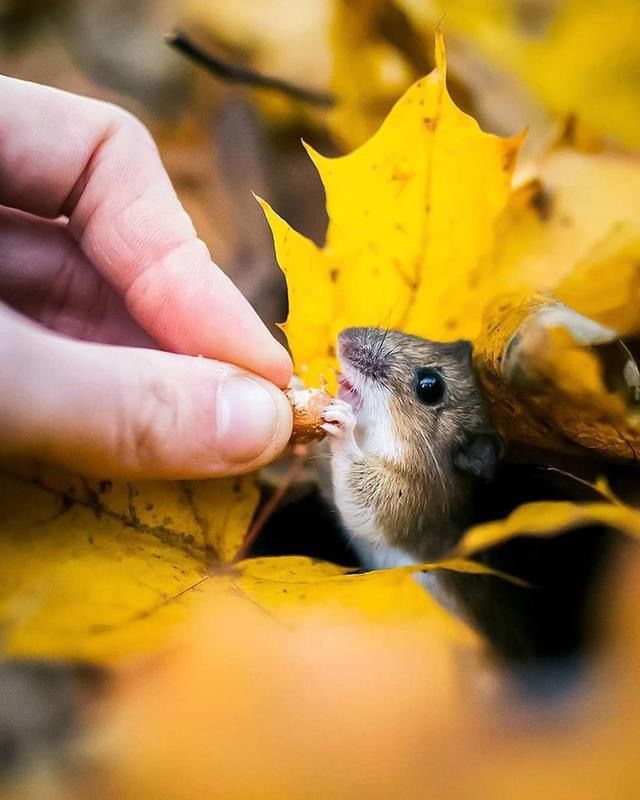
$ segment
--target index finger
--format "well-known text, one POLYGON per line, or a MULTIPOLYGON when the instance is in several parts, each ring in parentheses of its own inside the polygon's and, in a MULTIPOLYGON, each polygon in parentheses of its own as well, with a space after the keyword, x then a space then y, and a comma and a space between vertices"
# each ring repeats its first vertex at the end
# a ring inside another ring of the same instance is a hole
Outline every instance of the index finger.
POLYGON ((161 162, 158 152, 146 128, 128 113, 112 105, 35 84, 0 76, 0 204, 46 217, 68 216, 69 228, 90 261, 122 295, 133 316, 163 346, 176 352, 202 355, 237 364, 284 386, 290 378, 291 364, 288 354, 273 338, 245 298, 213 262, 180 203, 161 162))

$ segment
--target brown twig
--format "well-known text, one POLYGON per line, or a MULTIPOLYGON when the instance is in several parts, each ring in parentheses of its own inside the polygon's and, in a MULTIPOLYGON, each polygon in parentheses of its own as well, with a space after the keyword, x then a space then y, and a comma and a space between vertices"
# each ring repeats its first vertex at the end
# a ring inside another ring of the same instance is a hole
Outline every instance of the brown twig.
POLYGON ((239 561, 245 558, 251 547, 269 519, 280 504, 289 488, 301 473, 308 455, 308 445, 296 445, 293 450, 294 454, 293 462, 287 471, 281 484, 274 492, 264 505, 255 518, 247 533, 235 560, 239 561))
POLYGON ((325 107, 331 107, 336 103, 333 95, 304 88, 279 78, 262 74, 249 68, 227 62, 202 48, 183 32, 178 30, 166 36, 167 43, 195 63, 203 67, 217 77, 228 82, 237 83, 255 88, 275 91, 297 100, 314 105, 325 107))

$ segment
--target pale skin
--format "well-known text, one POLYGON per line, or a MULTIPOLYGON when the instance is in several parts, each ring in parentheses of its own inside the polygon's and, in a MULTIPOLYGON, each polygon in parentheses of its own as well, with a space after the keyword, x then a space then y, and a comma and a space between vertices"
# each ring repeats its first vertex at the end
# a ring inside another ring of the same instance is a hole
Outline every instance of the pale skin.
POLYGON ((287 443, 291 430, 291 408, 281 391, 291 378, 291 358, 260 321, 250 305, 211 258, 176 196, 148 131, 134 117, 112 105, 0 75, 0 456, 27 455, 90 473, 118 477, 201 478, 250 471, 274 459, 287 443))

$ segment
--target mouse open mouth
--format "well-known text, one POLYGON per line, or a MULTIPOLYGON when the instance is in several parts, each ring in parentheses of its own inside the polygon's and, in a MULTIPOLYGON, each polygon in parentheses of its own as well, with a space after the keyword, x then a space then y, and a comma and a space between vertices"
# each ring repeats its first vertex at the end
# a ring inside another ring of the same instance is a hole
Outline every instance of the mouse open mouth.
POLYGON ((339 386, 338 387, 337 397, 350 405, 356 413, 361 405, 361 398, 359 393, 353 384, 343 373, 339 373, 337 377, 339 386))

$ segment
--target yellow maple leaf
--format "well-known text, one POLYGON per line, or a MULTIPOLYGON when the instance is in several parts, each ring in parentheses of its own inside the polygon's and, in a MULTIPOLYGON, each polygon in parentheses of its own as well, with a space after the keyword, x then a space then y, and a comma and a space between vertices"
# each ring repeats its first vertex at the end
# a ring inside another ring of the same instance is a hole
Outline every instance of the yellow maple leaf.
POLYGON ((72 658, 106 662, 149 653, 164 646, 198 601, 202 585, 219 564, 236 557, 259 499, 254 477, 194 482, 134 482, 88 481, 57 468, 32 465, 2 464, 0 479, 0 620, 3 655, 72 658))
POLYGON ((315 616, 329 622, 401 623, 436 631, 442 642, 480 652, 483 640, 435 601, 412 578, 416 569, 449 569, 502 575, 465 560, 360 575, 330 563, 296 556, 237 560, 259 496, 254 476, 195 482, 121 482, 86 480, 56 468, 30 464, 6 464, 1 466, 0 523, 0 624, 3 634, 0 650, 4 656, 77 659, 109 664, 151 654, 167 647, 206 596, 222 603, 230 596, 242 596, 284 625, 298 625, 315 616))
MULTIPOLYGON (((304 623, 315 617, 331 623, 356 622, 385 625, 390 624, 408 626, 417 631, 427 629, 436 633, 443 643, 462 645, 478 652, 483 647, 481 637, 472 631, 467 625, 444 608, 413 579, 415 568, 386 569, 362 574, 329 563, 301 557, 273 557, 246 560, 239 563, 237 573, 230 575, 228 579, 236 590, 266 611, 277 620, 292 625, 304 623)), ((484 571, 481 565, 473 565, 463 558, 449 566, 457 571, 484 571)), ((427 569, 439 569, 442 565, 434 564, 427 569)))
POLYGON ((472 118, 462 113, 451 100, 446 87, 446 63, 442 36, 436 35, 436 70, 413 86, 396 105, 377 134, 353 153, 330 160, 308 149, 325 186, 329 223, 326 245, 322 250, 289 227, 266 203, 262 203, 273 231, 278 261, 286 275, 290 296, 290 312, 285 329, 299 372, 309 386, 330 378, 335 364, 334 342, 340 329, 354 324, 397 328, 426 337, 451 339, 470 334, 471 323, 464 314, 473 291, 473 269, 495 246, 495 223, 508 202, 513 168, 522 137, 504 139, 483 133, 472 118))

